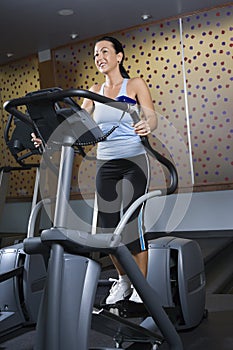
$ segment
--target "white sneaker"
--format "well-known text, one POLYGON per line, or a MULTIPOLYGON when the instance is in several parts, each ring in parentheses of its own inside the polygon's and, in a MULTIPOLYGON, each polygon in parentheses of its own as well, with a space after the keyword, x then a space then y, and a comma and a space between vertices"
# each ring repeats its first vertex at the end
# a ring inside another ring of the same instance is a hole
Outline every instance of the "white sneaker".
POLYGON ((129 301, 131 301, 137 303, 143 303, 142 299, 140 297, 137 292, 135 288, 133 288, 133 291, 131 297, 130 296, 129 301))
POLYGON ((109 296, 106 299, 106 304, 114 304, 119 301, 124 299, 132 293, 131 284, 128 282, 116 280, 113 284, 110 290, 109 296))

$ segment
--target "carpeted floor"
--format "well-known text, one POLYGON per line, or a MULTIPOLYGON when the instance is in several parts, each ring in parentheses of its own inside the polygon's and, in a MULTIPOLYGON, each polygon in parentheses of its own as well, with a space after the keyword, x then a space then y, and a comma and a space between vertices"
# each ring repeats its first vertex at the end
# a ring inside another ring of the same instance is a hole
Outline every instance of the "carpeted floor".
MULTIPOLYGON (((208 313, 208 318, 204 319, 200 325, 194 329, 181 332, 179 332, 183 344, 184 350, 233 350, 233 310, 224 310, 222 311, 212 311, 208 313)), ((15 337, 0 344, 0 350, 32 350, 33 348, 35 336, 35 330, 31 330, 25 333, 16 335, 15 337)), ((114 347, 114 341, 109 337, 91 330, 90 347, 94 348, 102 346, 107 347, 114 347)), ((162 350, 169 350, 169 345, 165 342, 158 348, 162 350)), ((77 347, 77 350, 83 350, 77 347)), ((143 350, 143 346, 139 349, 143 350)))

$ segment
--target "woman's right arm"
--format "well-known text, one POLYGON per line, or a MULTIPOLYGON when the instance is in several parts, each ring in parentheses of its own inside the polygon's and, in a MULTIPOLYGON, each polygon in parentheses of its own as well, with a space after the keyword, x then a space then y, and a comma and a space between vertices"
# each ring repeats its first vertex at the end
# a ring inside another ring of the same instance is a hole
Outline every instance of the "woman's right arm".
MULTIPOLYGON (((80 106, 84 109, 90 114, 92 114, 94 109, 94 104, 93 100, 92 100, 85 98, 83 101, 82 105, 80 106)), ((95 84, 88 90, 95 93, 99 93, 100 87, 100 85, 99 84, 95 84)))

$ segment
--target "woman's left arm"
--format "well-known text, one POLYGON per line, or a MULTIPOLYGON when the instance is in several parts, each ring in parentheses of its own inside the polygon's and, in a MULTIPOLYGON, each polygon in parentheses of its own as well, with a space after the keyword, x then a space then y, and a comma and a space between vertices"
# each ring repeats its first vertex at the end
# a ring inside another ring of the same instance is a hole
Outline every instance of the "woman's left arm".
POLYGON ((133 80, 132 78, 132 83, 131 87, 134 91, 135 96, 140 106, 141 110, 141 119, 138 123, 134 125, 135 132, 141 136, 145 136, 157 128, 158 121, 157 117, 149 89, 147 85, 143 79, 141 78, 134 78, 133 80))

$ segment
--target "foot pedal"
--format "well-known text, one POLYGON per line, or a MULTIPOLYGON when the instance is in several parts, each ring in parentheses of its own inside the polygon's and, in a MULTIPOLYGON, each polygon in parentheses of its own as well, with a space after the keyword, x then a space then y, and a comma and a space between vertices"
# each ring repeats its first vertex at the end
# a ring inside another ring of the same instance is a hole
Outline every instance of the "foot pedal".
POLYGON ((143 303, 139 303, 133 302, 129 300, 122 300, 114 304, 108 304, 102 305, 102 307, 110 312, 123 318, 129 318, 144 317, 148 316, 148 313, 143 303))

